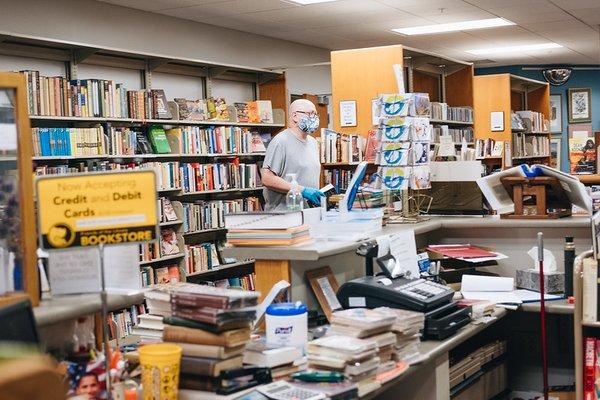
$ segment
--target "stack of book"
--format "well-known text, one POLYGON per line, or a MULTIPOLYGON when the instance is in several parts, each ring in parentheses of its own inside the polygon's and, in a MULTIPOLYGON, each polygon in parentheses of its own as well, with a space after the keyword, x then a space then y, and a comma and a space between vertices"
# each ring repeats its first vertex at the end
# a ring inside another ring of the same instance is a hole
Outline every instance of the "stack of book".
POLYGON ((171 316, 164 318, 164 326, 163 341, 174 343, 182 347, 180 387, 197 390, 214 391, 217 378, 222 370, 241 368, 243 365, 243 354, 246 344, 250 341, 251 326, 256 316, 255 308, 260 294, 256 292, 245 291, 190 284, 169 285, 171 316))
POLYGON ((241 213, 233 213, 225 216, 225 226, 228 230, 227 235, 227 240, 228 244, 236 246, 288 246, 304 242, 310 239, 309 226, 304 224, 302 211, 296 212, 273 213, 265 212, 241 213))
POLYGON ((347 336, 337 335, 333 334, 312 341, 307 344, 308 362, 310 368, 321 370, 332 370, 344 373, 348 380, 357 384, 358 388, 358 396, 361 397, 377 389, 382 386, 376 379, 377 371, 380 361, 377 355, 378 350, 376 341, 347 336))
MULTIPOLYGON (((396 335, 391 331, 392 325, 395 321, 395 316, 381 313, 374 310, 361 308, 356 308, 333 312, 331 323, 331 333, 341 335, 350 336, 374 341, 377 345, 378 351, 379 365, 384 365, 388 364, 392 361, 396 339, 396 335)), ((395 363, 391 362, 392 366, 395 363)))
POLYGON ((147 314, 143 314, 138 317, 139 323, 133 327, 132 334, 139 336, 140 342, 142 344, 146 344, 162 342, 162 336, 164 328, 163 317, 158 315, 147 314))
POLYGON ((299 349, 294 347, 280 347, 267 345, 264 340, 256 340, 248 343, 243 358, 243 363, 261 367, 267 367, 271 369, 271 375, 273 379, 281 379, 289 377, 292 374, 306 369, 307 365, 306 360, 299 349))
POLYGON ((417 312, 399 309, 394 309, 385 307, 381 307, 373 310, 383 315, 395 317, 391 330, 395 335, 395 341, 393 347, 393 359, 398 362, 405 362, 409 364, 419 362, 422 356, 419 351, 418 346, 420 342, 420 332, 424 327, 424 314, 417 312))

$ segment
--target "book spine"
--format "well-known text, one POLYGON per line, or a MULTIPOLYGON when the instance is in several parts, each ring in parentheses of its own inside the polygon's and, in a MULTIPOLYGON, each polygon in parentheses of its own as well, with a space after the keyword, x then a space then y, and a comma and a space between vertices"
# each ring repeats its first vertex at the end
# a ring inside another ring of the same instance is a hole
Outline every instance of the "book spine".
POLYGON ((584 400, 596 400, 595 389, 595 375, 596 353, 596 339, 591 337, 585 337, 585 351, 584 358, 585 356, 584 367, 584 400))
POLYGON ((196 295, 191 294, 177 293, 171 293, 171 303, 178 305, 192 307, 209 307, 213 308, 224 309, 228 308, 228 300, 226 299, 211 296, 209 297, 200 297, 196 295))
POLYGON ((185 329, 174 329, 166 325, 163 332, 163 342, 177 342, 195 344, 200 344, 220 346, 225 346, 226 339, 222 336, 215 335, 206 333, 200 336, 200 335, 191 334, 185 329))

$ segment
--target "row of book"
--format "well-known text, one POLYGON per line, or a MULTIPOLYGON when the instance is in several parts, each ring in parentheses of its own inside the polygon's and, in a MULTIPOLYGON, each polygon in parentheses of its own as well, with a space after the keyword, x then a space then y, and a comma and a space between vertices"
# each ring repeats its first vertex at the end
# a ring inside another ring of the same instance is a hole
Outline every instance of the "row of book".
MULTIPOLYGON (((213 126, 209 127, 189 126, 184 126, 170 129, 166 131, 166 137, 169 147, 169 153, 188 154, 204 154, 208 155, 213 154, 259 153, 267 151, 261 135, 257 132, 252 132, 247 128, 228 126, 213 126)), ((268 136, 265 140, 270 140, 270 134, 264 134, 268 136)))
POLYGON ((137 155, 160 154, 178 154, 199 155, 264 153, 266 149, 264 142, 270 140, 270 134, 261 135, 257 132, 252 132, 247 128, 227 126, 213 126, 209 127, 187 126, 170 129, 165 132, 163 128, 158 126, 152 126, 148 131, 148 136, 139 129, 134 129, 127 127, 111 127, 105 132, 103 125, 91 128, 32 128, 33 156, 137 155))
POLYGON ((216 229, 225 227, 225 215, 231 213, 258 211, 262 209, 260 199, 256 197, 250 197, 241 199, 208 201, 201 201, 194 203, 182 203, 182 211, 183 228, 185 233, 196 232, 209 229, 216 229))
POLYGON ((431 118, 438 120, 452 121, 469 123, 473 123, 473 108, 469 107, 452 107, 445 103, 431 102, 431 118))
POLYGON ((350 181, 355 171, 346 169, 327 169, 323 171, 324 176, 324 180, 326 184, 331 184, 334 186, 336 193, 340 193, 345 191, 348 187, 350 181))
POLYGON ((535 133, 549 132, 549 123, 544 114, 534 111, 527 110, 523 111, 517 111, 511 114, 511 125, 512 129, 519 130, 524 130, 528 132, 537 132, 535 133))
POLYGON ((225 279, 214 281, 216 287, 230 288, 239 289, 250 291, 254 291, 256 289, 255 284, 256 279, 255 272, 251 274, 245 275, 237 277, 233 277, 225 279))
POLYGON ((132 306, 118 311, 110 312, 107 317, 107 321, 109 337, 109 340, 121 339, 131 334, 133 329, 137 324, 139 315, 146 314, 146 308, 144 304, 141 304, 132 306))
POLYGON ((208 242, 194 245, 185 245, 185 255, 186 273, 190 274, 198 272, 207 271, 220 265, 221 264, 216 244, 208 242))
POLYGON ((162 258, 166 256, 181 254, 182 250, 179 243, 183 241, 172 228, 162 228, 161 230, 159 239, 153 242, 145 242, 140 244, 140 261, 145 262, 154 261, 162 258))
POLYGON ((550 139, 546 136, 535 136, 519 133, 514 133, 513 138, 513 158, 526 157, 537 157, 535 156, 545 157, 550 155, 550 139))
POLYGON ((440 136, 451 136, 454 143, 461 143, 465 140, 468 144, 474 142, 474 133, 473 128, 450 128, 446 125, 439 126, 433 126, 433 136, 432 138, 433 142, 438 143, 440 142, 440 136))
POLYGON ((362 161, 365 146, 364 139, 359 135, 351 135, 338 133, 332 130, 323 128, 319 139, 320 145, 320 155, 322 163, 358 163, 362 161))
POLYGON ((258 188, 261 184, 258 168, 256 164, 233 163, 218 163, 210 164, 188 163, 182 163, 179 172, 184 193, 189 193, 205 191, 236 189, 245 189, 258 188))
POLYGON ((20 71, 25 75, 27 90, 29 113, 31 115, 69 117, 100 117, 146 119, 171 119, 172 115, 169 110, 164 90, 159 89, 145 90, 129 90, 122 84, 109 80, 96 79, 76 80, 68 80, 61 76, 48 77, 40 75, 39 71, 20 71))
POLYGON ((142 283, 142 287, 149 287, 155 284, 161 284, 168 283, 177 282, 181 281, 181 277, 180 273, 179 266, 175 264, 166 266, 154 268, 150 266, 144 266, 140 267, 140 272, 142 283))
POLYGON ((479 139, 475 141, 475 155, 476 159, 486 158, 493 157, 502 157, 504 149, 504 141, 497 141, 489 138, 487 139, 479 139))

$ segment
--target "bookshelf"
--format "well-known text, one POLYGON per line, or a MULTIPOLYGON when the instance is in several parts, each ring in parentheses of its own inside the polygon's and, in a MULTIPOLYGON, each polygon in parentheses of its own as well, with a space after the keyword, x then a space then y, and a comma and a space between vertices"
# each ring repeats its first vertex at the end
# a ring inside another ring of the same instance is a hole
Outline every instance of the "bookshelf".
MULTIPOLYGON (((260 123, 236 122, 235 113, 230 112, 231 120, 203 121, 182 119, 175 113, 172 119, 61 116, 41 115, 32 115, 26 120, 34 127, 80 128, 102 126, 107 133, 110 127, 131 127, 144 131, 152 125, 159 125, 166 128, 195 127, 201 129, 219 127, 245 128, 262 133, 275 134, 285 126, 285 77, 280 73, 264 69, 212 62, 207 60, 174 57, 158 54, 134 52, 126 49, 103 47, 0 31, 0 54, 29 59, 50 60, 65 65, 63 79, 76 80, 80 68, 94 66, 110 67, 115 70, 114 81, 119 82, 118 72, 128 72, 128 77, 138 75, 141 86, 130 89, 153 89, 153 74, 160 74, 161 81, 170 76, 181 76, 192 77, 202 83, 202 92, 197 97, 213 97, 213 80, 236 82, 251 85, 254 100, 273 98, 274 123, 260 123)), ((37 156, 32 159, 34 166, 55 167, 59 165, 72 166, 78 164, 96 162, 110 162, 126 164, 148 162, 210 163, 233 162, 260 163, 265 153, 232 152, 228 153, 185 154, 76 155, 72 156, 37 156)), ((163 221, 160 228, 174 229, 180 249, 179 253, 160 257, 154 260, 141 262, 141 267, 155 267, 176 262, 182 272, 185 258, 185 245, 211 241, 215 243, 224 236, 225 231, 222 227, 186 231, 181 213, 176 211, 177 217, 176 221, 163 221)), ((158 191, 159 196, 170 198, 173 203, 186 202, 216 202, 234 199, 260 196, 261 187, 235 189, 196 191, 185 193, 181 185, 173 187, 161 187, 158 191)), ((67 320, 99 311, 99 303, 87 308, 79 304, 70 307, 55 301, 45 301, 35 314, 39 322, 67 320)), ((114 296, 109 299, 110 310, 118 310, 143 301, 143 296, 114 296)), ((220 267, 221 274, 239 272, 237 264, 230 268, 220 267)))
MULTIPOLYGON (((434 53, 399 45, 336 51, 331 52, 333 123, 334 131, 344 134, 357 134, 366 139, 372 127, 371 102, 381 93, 398 93, 397 83, 392 65, 402 65, 405 90, 409 92, 419 92, 428 93, 431 101, 444 103, 451 107, 460 107, 473 108, 473 81, 474 69, 471 63, 447 57, 434 53), (340 100, 357 100, 357 127, 340 127, 340 100), (372 63, 375 58, 378 63, 372 63)), ((451 129, 467 129, 472 127, 473 120, 460 121, 446 118, 437 118, 429 120, 435 128, 445 124, 451 129)), ((356 165, 345 163, 324 163, 322 167, 322 183, 325 183, 325 175, 334 170, 344 174, 353 169, 356 165)), ((370 166, 368 172, 375 172, 376 166, 370 166)))
POLYGON ((513 128, 511 115, 513 111, 525 114, 529 111, 542 114, 544 119, 548 119, 550 109, 549 102, 549 84, 547 83, 511 74, 495 74, 474 76, 474 106, 477 111, 474 121, 475 135, 476 140, 486 140, 500 141, 504 143, 503 157, 492 159, 488 157, 481 159, 489 170, 506 168, 524 163, 535 163, 550 164, 550 154, 530 150, 534 147, 533 143, 540 143, 539 148, 543 148, 543 144, 546 140, 549 148, 550 132, 545 131, 533 124, 526 123, 523 128, 513 128), (491 112, 503 112, 503 129, 499 131, 491 131, 491 112), (523 150, 526 146, 528 150, 523 150))

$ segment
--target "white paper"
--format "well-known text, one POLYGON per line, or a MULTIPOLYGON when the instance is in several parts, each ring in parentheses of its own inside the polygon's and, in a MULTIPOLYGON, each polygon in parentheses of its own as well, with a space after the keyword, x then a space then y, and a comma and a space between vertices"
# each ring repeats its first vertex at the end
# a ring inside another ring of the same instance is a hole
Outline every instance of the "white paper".
POLYGON ((461 292, 467 291, 468 292, 511 292, 514 288, 514 279, 509 277, 499 277, 475 275, 462 275, 461 292))
POLYGON ((461 291, 464 298, 468 300, 484 300, 489 301, 496 304, 500 303, 521 304, 522 302, 520 298, 512 291, 506 292, 492 292, 474 291, 476 292, 461 291))
MULTIPOLYGON (((541 294, 538 292, 525 289, 517 289, 512 292, 524 303, 529 302, 537 302, 541 300, 541 294)), ((556 300, 564 297, 561 295, 551 294, 545 293, 543 298, 546 300, 556 300)))
POLYGON ((408 277, 413 278, 418 278, 420 275, 417 259, 416 242, 413 230, 406 230, 390 235, 390 254, 395 258, 396 264, 394 269, 392 272, 392 277, 394 278, 404 274, 408 277))
POLYGON ((498 112, 491 112, 490 115, 490 127, 492 132, 497 131, 503 131, 504 129, 504 112, 500 111, 498 112))
POLYGON ((141 290, 142 286, 139 265, 139 244, 121 244, 123 245, 108 246, 104 247, 104 255, 105 279, 107 291, 129 291, 136 292, 141 290))
POLYGON ((464 261, 474 263, 478 263, 490 261, 495 261, 499 260, 506 259, 509 257, 503 253, 493 252, 497 256, 490 257, 470 258, 458 258, 464 261))
POLYGON ((357 126, 357 120, 356 101, 352 100, 346 101, 340 101, 340 127, 352 127, 357 126))
POLYGON ((53 295, 100 292, 101 288, 100 261, 98 249, 94 247, 81 248, 64 250, 54 250, 49 252, 48 266, 51 291, 53 295))
POLYGON ((542 170, 543 175, 558 178, 564 189, 566 184, 569 188, 566 192, 568 198, 573 204, 585 210, 591 214, 592 212, 592 200, 583 183, 580 182, 578 178, 551 167, 540 165, 534 165, 542 170))

